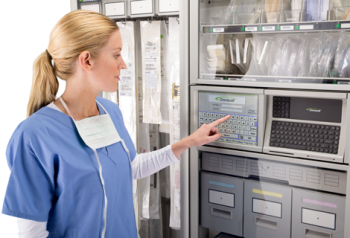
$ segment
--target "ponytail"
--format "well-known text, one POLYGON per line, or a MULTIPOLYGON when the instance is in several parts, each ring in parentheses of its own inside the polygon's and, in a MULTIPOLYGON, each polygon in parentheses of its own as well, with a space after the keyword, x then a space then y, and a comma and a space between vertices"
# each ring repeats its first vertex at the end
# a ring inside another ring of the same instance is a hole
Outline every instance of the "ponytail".
POLYGON ((76 10, 65 15, 55 26, 50 35, 49 44, 47 48, 49 50, 41 54, 34 62, 34 70, 32 87, 27 108, 27 117, 28 117, 43 107, 54 101, 59 87, 57 77, 66 81, 75 73, 75 61, 83 51, 89 51, 93 58, 97 58, 101 50, 107 43, 112 33, 119 29, 116 23, 106 16, 93 11, 83 10, 76 10), (54 60, 54 68, 51 61, 54 60))
POLYGON ((38 58, 34 61, 33 70, 33 80, 29 100, 27 107, 27 117, 28 117, 43 107, 54 101, 59 87, 59 83, 56 76, 54 68, 51 62, 52 59, 48 52, 49 51, 45 51, 37 57, 38 58))

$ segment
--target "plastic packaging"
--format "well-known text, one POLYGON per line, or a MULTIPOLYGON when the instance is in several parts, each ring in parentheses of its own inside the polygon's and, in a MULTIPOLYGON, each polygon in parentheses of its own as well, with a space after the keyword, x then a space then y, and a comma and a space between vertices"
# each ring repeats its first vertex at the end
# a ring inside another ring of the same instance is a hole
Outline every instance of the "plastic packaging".
POLYGON ((272 46, 273 37, 271 36, 257 36, 251 41, 254 46, 254 56, 252 62, 252 63, 248 72, 249 74, 262 75, 267 75, 268 73, 269 61, 269 55, 270 49, 272 46))
POLYGON ((170 220, 170 224, 169 226, 174 229, 179 230, 181 229, 181 204, 180 179, 180 162, 177 162, 177 163, 170 165, 170 171, 171 191, 171 205, 170 220))
POLYGON ((280 22, 280 12, 282 8, 282 1, 280 0, 265 0, 263 4, 264 9, 264 13, 263 16, 267 18, 263 21, 261 22, 271 23, 275 23, 280 22))
POLYGON ((161 89, 161 65, 160 63, 161 59, 160 55, 161 50, 160 43, 160 21, 141 21, 141 31, 142 53, 142 58, 143 86, 143 91, 144 95, 143 106, 143 122, 146 123, 160 124, 162 120, 160 109, 161 89))
POLYGON ((275 37, 272 43, 275 49, 270 51, 270 58, 269 75, 274 76, 301 76, 302 72, 302 62, 304 51, 304 47, 306 40, 306 34, 300 35, 279 35, 275 37))
POLYGON ((136 124, 137 120, 136 115, 136 91, 135 68, 135 50, 134 27, 134 22, 128 22, 122 23, 118 22, 117 24, 119 28, 122 37, 123 47, 121 54, 126 65, 127 65, 127 69, 121 70, 120 80, 118 89, 119 101, 119 107, 122 113, 124 119, 124 123, 129 134, 135 146, 136 144, 136 124))
MULTIPOLYGON (((142 61, 141 57, 136 59, 138 62, 137 74, 137 114, 138 118, 137 125, 137 151, 139 154, 143 153, 150 152, 150 147, 149 124, 143 122, 143 104, 144 98, 143 81, 143 73, 138 73, 138 72, 142 72, 142 61)), ((139 212, 137 221, 139 232, 140 237, 145 237, 142 235, 145 231, 144 223, 141 219, 149 219, 149 204, 150 178, 146 177, 138 180, 137 184, 138 198, 138 210, 139 212)), ((135 24, 137 39, 141 38, 141 28, 140 23, 135 24)), ((136 48, 136 52, 141 52, 142 46, 142 42, 137 41, 136 48)))
POLYGON ((330 73, 330 77, 339 77, 341 72, 341 71, 347 51, 348 51, 350 43, 350 36, 348 32, 342 32, 339 38, 339 39, 335 55, 334 63, 332 69, 330 73))
POLYGON ((302 7, 302 0, 294 0, 286 1, 288 0, 284 1, 283 2, 283 10, 282 14, 283 18, 282 22, 299 22, 300 20, 300 15, 302 7))
POLYGON ((307 38, 305 46, 303 61, 303 71, 302 76, 308 77, 312 77, 317 75, 318 69, 318 62, 322 54, 322 34, 325 34, 323 33, 314 33, 308 35, 307 38))
POLYGON ((344 55, 344 60, 342 62, 340 67, 339 68, 339 77, 342 78, 350 78, 350 48, 349 46, 345 54, 344 55))
MULTIPOLYGON (((180 60, 179 54, 180 50, 179 41, 179 22, 174 18, 169 18, 169 56, 171 64, 169 68, 169 72, 172 85, 172 94, 170 95, 172 104, 171 117, 170 145, 179 141, 180 141, 180 74, 179 76, 180 68, 179 64, 180 60)), ((169 226, 174 229, 181 229, 181 219, 180 188, 180 164, 179 162, 170 166, 170 202, 171 200, 170 209, 170 222, 169 226), (177 183, 174 182, 175 176, 179 179, 177 183), (176 185, 175 190, 174 187, 175 183, 176 185)))
MULTIPOLYGON (((124 121, 125 126, 135 146, 137 145, 137 132, 136 99, 136 90, 135 67, 135 47, 134 22, 128 22, 122 23, 118 22, 117 24, 122 37, 123 47, 124 48, 121 52, 124 61, 128 68, 121 71, 119 86, 118 89, 119 103, 119 107, 122 113, 124 121)), ((133 180, 133 199, 135 215, 136 221, 138 217, 138 201, 137 180, 133 180)))
POLYGON ((223 24, 233 24, 233 20, 234 4, 235 0, 230 0, 230 2, 228 6, 226 7, 221 16, 222 16, 220 20, 220 23, 223 24))
POLYGON ((161 76, 162 80, 161 87, 161 96, 160 109, 162 117, 162 122, 159 128, 159 132, 166 133, 170 133, 170 120, 171 100, 171 86, 172 88, 171 80, 168 73, 169 69, 169 49, 168 44, 169 38, 169 34, 168 30, 169 26, 163 20, 161 23, 161 76))
POLYGON ((304 0, 304 12, 306 12, 306 19, 303 20, 306 21, 326 21, 327 19, 327 14, 329 9, 329 5, 330 1, 328 0, 304 0))
POLYGON ((207 48, 208 55, 209 57, 207 59, 207 67, 210 72, 214 74, 217 73, 225 73, 226 52, 224 45, 208 45, 207 48))
POLYGON ((329 77, 332 68, 334 63, 337 46, 338 44, 339 34, 325 34, 323 40, 323 52, 319 61, 319 66, 317 76, 320 77, 329 77))
POLYGON ((245 40, 244 38, 240 38, 240 39, 237 38, 233 40, 229 40, 230 56, 230 60, 232 65, 236 66, 241 72, 241 74, 245 74, 247 70, 246 65, 246 63, 244 63, 245 50, 244 47, 245 40))
POLYGON ((159 172, 150 176, 150 205, 149 210, 150 208, 149 214, 150 212, 150 219, 160 219, 160 191, 159 176, 159 172))
MULTIPOLYGON (((160 215, 160 198, 159 173, 156 173, 150 176, 149 177, 149 182, 150 182, 148 186, 150 187, 149 202, 149 218, 152 219, 159 219, 160 215)), ((159 149, 159 132, 158 125, 154 124, 150 124, 149 126, 150 132, 149 130, 150 142, 150 152, 155 151, 159 149)))

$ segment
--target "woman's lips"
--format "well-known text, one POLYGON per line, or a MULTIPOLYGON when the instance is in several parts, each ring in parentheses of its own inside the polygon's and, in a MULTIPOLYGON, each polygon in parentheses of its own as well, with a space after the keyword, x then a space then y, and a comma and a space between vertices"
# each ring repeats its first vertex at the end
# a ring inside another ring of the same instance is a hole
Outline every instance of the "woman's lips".
POLYGON ((116 79, 120 80, 119 76, 115 76, 116 79))

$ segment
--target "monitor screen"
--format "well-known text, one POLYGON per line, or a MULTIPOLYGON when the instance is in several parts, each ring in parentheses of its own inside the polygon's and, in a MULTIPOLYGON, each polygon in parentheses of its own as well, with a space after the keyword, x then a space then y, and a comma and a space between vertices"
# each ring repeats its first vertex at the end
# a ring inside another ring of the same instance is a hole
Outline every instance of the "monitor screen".
POLYGON ((199 99, 199 103, 198 107, 199 115, 199 126, 210 123, 227 115, 231 115, 231 118, 218 126, 219 132, 223 135, 217 142, 233 143, 238 144, 256 146, 258 142, 257 138, 258 130, 258 95, 254 94, 248 94, 226 93, 216 92, 198 91, 199 99))

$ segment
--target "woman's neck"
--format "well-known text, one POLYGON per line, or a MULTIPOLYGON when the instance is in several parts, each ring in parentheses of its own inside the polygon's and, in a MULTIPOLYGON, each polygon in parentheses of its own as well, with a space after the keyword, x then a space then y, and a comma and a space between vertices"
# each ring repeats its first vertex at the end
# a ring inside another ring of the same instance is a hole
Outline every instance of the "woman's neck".
POLYGON ((84 83, 82 79, 75 78, 73 81, 73 79, 67 80, 66 89, 62 96, 62 98, 70 111, 71 115, 69 115, 68 111, 64 107, 59 99, 54 102, 57 107, 63 112, 69 116, 71 116, 77 121, 89 117, 100 115, 96 102, 96 98, 99 92, 95 90, 85 81, 84 83))

